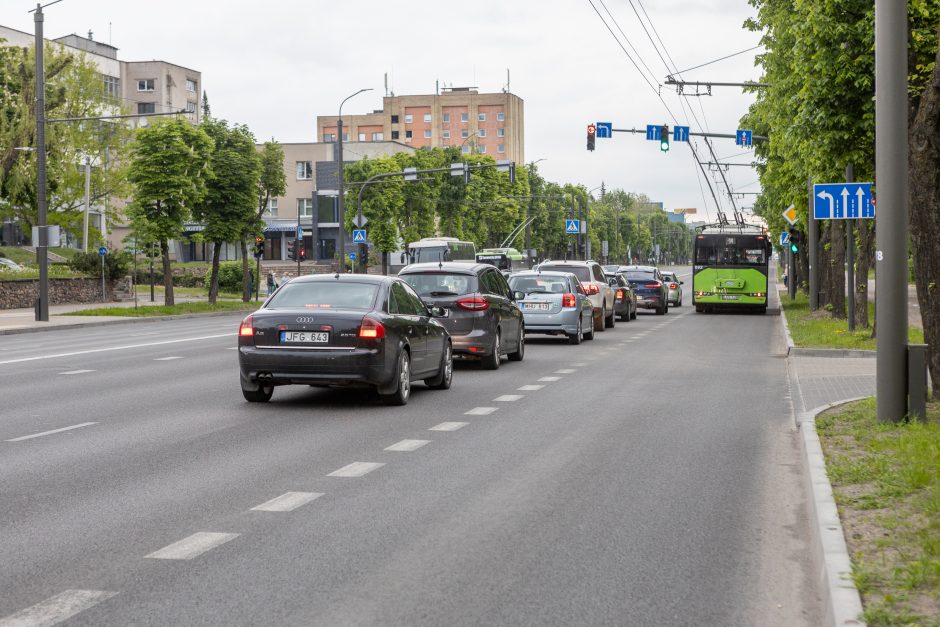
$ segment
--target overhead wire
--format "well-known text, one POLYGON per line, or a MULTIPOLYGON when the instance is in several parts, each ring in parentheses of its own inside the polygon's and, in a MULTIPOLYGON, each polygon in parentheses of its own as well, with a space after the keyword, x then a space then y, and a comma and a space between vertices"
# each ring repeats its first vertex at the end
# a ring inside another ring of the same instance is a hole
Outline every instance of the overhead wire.
POLYGON ((649 73, 652 80, 658 84, 658 79, 637 50, 618 23, 604 1, 605 0, 598 0, 605 10, 621 34, 623 38, 634 52, 639 60, 649 73))

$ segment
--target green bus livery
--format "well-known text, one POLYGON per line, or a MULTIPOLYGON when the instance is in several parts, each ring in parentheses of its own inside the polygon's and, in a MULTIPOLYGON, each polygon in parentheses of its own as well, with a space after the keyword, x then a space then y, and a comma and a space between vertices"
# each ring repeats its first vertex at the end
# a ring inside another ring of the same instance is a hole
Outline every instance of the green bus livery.
POLYGON ((696 312, 700 313, 723 309, 748 309, 763 313, 767 310, 769 265, 772 249, 768 237, 761 227, 723 224, 704 227, 695 237, 693 276, 693 302, 696 312))

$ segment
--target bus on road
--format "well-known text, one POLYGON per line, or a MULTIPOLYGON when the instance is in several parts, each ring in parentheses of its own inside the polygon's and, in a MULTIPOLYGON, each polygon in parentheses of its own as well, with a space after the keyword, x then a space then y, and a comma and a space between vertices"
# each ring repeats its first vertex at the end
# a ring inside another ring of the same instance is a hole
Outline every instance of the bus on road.
POLYGON ((695 236, 693 266, 693 304, 697 313, 709 312, 720 309, 731 310, 750 310, 760 313, 766 313, 768 298, 768 286, 769 266, 772 248, 769 238, 761 227, 739 224, 707 225, 695 236))

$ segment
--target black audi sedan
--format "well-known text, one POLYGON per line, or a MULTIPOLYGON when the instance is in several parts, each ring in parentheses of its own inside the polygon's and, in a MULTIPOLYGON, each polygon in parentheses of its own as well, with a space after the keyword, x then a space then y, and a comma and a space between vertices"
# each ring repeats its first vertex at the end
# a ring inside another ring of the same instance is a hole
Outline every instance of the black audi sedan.
POLYGON ((368 387, 376 389, 383 402, 394 405, 406 405, 414 381, 422 380, 433 389, 450 388, 453 371, 453 352, 450 334, 438 320, 449 315, 444 309, 427 307, 410 286, 398 278, 357 274, 302 275, 279 288, 257 311, 243 319, 238 332, 238 348, 241 389, 248 402, 268 402, 276 386, 298 384, 320 387, 368 387))

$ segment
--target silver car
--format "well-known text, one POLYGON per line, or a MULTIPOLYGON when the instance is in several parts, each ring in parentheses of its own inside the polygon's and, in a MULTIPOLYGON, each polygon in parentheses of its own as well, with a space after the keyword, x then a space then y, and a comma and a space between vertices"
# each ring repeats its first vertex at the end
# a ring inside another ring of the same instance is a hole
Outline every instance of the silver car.
POLYGON ((584 261, 570 260, 568 261, 544 261, 538 266, 538 270, 546 271, 569 272, 575 274, 581 283, 594 308, 593 330, 602 332, 607 328, 613 328, 616 322, 615 301, 615 294, 608 282, 600 265, 594 261, 584 261))
POLYGON ((580 344, 583 339, 594 339, 593 306, 578 278, 570 272, 532 271, 524 271, 512 274, 509 283, 517 303, 522 310, 527 334, 566 335, 570 344, 580 344))
POLYGON ((684 282, 680 281, 674 272, 662 272, 663 280, 668 290, 667 295, 667 299, 670 305, 676 307, 680 307, 682 303, 682 286, 684 282))

